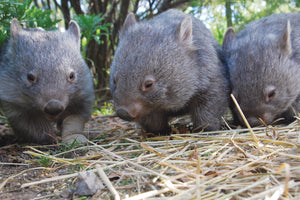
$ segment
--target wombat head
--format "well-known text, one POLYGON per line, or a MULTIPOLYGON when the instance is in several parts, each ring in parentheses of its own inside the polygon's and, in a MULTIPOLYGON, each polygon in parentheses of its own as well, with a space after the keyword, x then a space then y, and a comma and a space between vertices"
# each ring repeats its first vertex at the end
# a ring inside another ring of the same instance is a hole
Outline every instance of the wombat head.
POLYGON ((111 68, 110 85, 114 100, 115 109, 120 118, 131 121, 137 121, 137 120, 153 111, 177 111, 187 104, 188 100, 193 96, 197 88, 197 73, 194 68, 190 67, 195 65, 194 56, 195 48, 192 43, 193 38, 192 31, 192 21, 191 17, 187 16, 177 23, 170 21, 173 25, 166 27, 157 23, 146 22, 142 23, 137 23, 133 14, 129 14, 126 19, 120 34, 120 39, 111 68))
POLYGON ((229 28, 224 37, 223 46, 226 55, 230 73, 230 78, 232 85, 232 92, 249 122, 253 126, 260 124, 259 117, 266 123, 270 123, 282 113, 288 109, 295 100, 299 93, 299 86, 298 82, 299 76, 299 65, 296 67, 293 58, 293 54, 291 38, 291 30, 290 23, 288 22, 283 26, 272 33, 267 33, 264 35, 252 35, 256 33, 248 32, 245 30, 236 36, 233 29, 229 28))
POLYGON ((13 103, 25 109, 31 110, 33 109, 43 111, 49 119, 55 119, 63 112, 72 100, 84 92, 81 88, 85 87, 90 84, 89 71, 80 53, 80 33, 78 25, 73 21, 70 22, 69 28, 65 33, 57 32, 45 31, 41 29, 22 29, 19 25, 17 19, 11 20, 11 34, 5 59, 1 66, 0 81, 1 100, 13 103))

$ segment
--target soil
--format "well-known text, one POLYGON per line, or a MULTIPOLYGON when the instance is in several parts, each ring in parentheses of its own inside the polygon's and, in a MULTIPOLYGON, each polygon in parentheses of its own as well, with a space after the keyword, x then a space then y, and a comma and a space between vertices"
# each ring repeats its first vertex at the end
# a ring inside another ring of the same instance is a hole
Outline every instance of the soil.
MULTIPOLYGON (((68 195, 68 188, 72 188, 74 184, 74 179, 50 182, 38 185, 33 187, 21 188, 21 185, 25 183, 32 182, 52 177, 78 172, 81 168, 71 165, 61 166, 61 164, 54 164, 46 167, 47 162, 26 153, 29 150, 33 147, 43 152, 64 152, 64 145, 56 144, 58 145, 50 145, 38 146, 35 144, 18 144, 15 136, 7 124, 3 123, 0 126, 0 185, 7 181, 4 187, 0 191, 0 200, 7 200, 15 199, 20 200, 43 199, 69 199, 76 198, 76 195, 71 197, 61 197, 68 195)), ((134 124, 127 123, 117 118, 108 116, 102 117, 95 117, 86 124, 85 132, 89 132, 90 139, 104 136, 110 138, 108 129, 113 129, 119 126, 134 126, 134 124), (121 125, 125 123, 128 125, 121 125)), ((76 158, 84 153, 75 152, 66 156, 69 158, 76 158)))
POLYGON ((160 199, 176 197, 182 199, 215 199, 226 197, 226 199, 246 199, 254 197, 258 199, 300 199, 300 162, 299 139, 300 121, 296 121, 288 126, 254 128, 255 134, 259 141, 257 144, 248 129, 237 129, 215 132, 209 132, 189 134, 191 129, 190 119, 186 116, 171 121, 173 134, 169 136, 160 136, 154 137, 150 134, 145 133, 134 123, 126 122, 114 116, 94 116, 85 126, 85 132, 91 142, 85 145, 74 144, 70 145, 60 144, 39 146, 35 144, 18 144, 15 137, 9 127, 4 122, 0 124, 0 200, 7 200, 14 199, 19 200, 56 199, 114 199, 108 185, 105 183, 105 188, 90 196, 78 195, 76 191, 78 172, 91 170, 95 172, 95 168, 98 164, 103 170, 109 181, 117 191, 121 198, 132 197, 136 199, 149 199, 139 196, 144 194, 151 195, 152 199, 160 199), (42 183, 35 183, 38 181, 45 181, 42 183), (33 184, 28 187, 24 184, 33 184))
MULTIPOLYGON (((18 144, 15 136, 7 124, 2 122, 0 125, 0 184, 5 184, 2 190, 0 185, 0 200, 7 200, 14 199, 21 200, 44 199, 75 199, 81 197, 74 193, 76 178, 72 178, 64 180, 49 182, 30 187, 22 188, 22 184, 28 183, 41 180, 52 177, 75 173, 81 171, 80 167, 72 165, 63 165, 53 162, 48 165, 47 160, 44 160, 39 157, 35 157, 25 152, 34 148, 39 150, 42 152, 49 152, 53 153, 65 151, 65 146, 60 144, 54 145, 47 145, 41 146, 34 144, 18 144)), ((142 132, 140 128, 134 123, 124 121, 114 116, 93 116, 92 120, 87 123, 85 127, 85 133, 88 133, 89 139, 95 141, 97 144, 97 138, 100 138, 102 144, 111 142, 120 139, 120 135, 125 138, 129 131, 130 132, 128 136, 132 139, 141 140, 144 138, 152 136, 142 132)), ((72 152, 71 154, 67 154, 66 157, 74 159, 84 155, 87 152, 83 151, 84 152, 72 152)), ((180 132, 189 132, 189 129, 178 124, 180 132)), ((110 174, 110 180, 116 180, 119 175, 117 174, 110 174)), ((110 199, 110 192, 106 189, 108 195, 102 195, 102 199, 110 199)), ((175 123, 185 123, 191 119, 181 119, 175 123)))

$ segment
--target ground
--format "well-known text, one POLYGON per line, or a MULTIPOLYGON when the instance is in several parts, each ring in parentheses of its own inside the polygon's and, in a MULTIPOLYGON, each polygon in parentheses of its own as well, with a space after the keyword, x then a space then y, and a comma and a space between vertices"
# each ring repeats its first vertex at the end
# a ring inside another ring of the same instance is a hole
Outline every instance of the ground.
POLYGON ((133 123, 126 122, 114 116, 95 116, 86 126, 85 130, 91 141, 88 145, 81 146, 76 144, 68 145, 63 144, 43 146, 20 144, 15 143, 14 137, 6 124, 1 123, 0 158, 0 200, 13 199, 115 199, 111 191, 112 187, 116 190, 121 199, 262 199, 300 199, 300 123, 296 121, 288 126, 272 126, 253 129, 253 135, 249 129, 237 129, 214 132, 204 132, 190 134, 187 127, 181 125, 181 120, 174 119, 173 124, 173 134, 169 136, 150 137, 133 123), (96 166, 102 169, 112 186, 104 182, 105 188, 90 196, 79 196, 75 191, 78 171, 97 171, 96 166))

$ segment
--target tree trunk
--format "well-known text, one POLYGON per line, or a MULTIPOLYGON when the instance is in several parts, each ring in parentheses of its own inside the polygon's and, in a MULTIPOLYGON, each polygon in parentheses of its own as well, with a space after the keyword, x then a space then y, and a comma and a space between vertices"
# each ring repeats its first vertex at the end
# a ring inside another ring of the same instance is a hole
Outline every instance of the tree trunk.
POLYGON ((232 20, 232 13, 231 4, 231 0, 226 0, 225 4, 226 14, 227 23, 227 27, 231 27, 233 25, 232 20))
POLYGON ((130 0, 122 0, 121 2, 120 13, 118 18, 114 24, 113 35, 113 39, 115 39, 116 38, 119 31, 125 20, 128 13, 129 6, 130 2, 130 0))
POLYGON ((70 0, 71 4, 71 5, 74 9, 74 10, 77 15, 82 14, 80 15, 84 14, 82 10, 81 9, 80 4, 80 0, 70 0))
POLYGON ((174 1, 176 0, 172 1, 174 0, 163 0, 163 1, 159 7, 158 5, 158 11, 157 15, 158 14, 167 10, 171 8, 175 8, 180 6, 185 3, 189 2, 189 0, 180 0, 174 1))
POLYGON ((61 5, 58 4, 57 0, 54 0, 55 5, 60 9, 63 14, 65 24, 65 28, 68 29, 69 23, 71 19, 70 18, 70 11, 68 5, 68 0, 61 0, 61 5))
MULTIPOLYGON (((108 46, 108 38, 106 35, 102 35, 104 36, 101 36, 101 44, 99 44, 94 40, 92 39, 89 43, 87 47, 86 55, 88 64, 90 68, 91 67, 94 68, 96 72, 97 85, 95 86, 98 88, 106 87, 108 82, 108 79, 107 68, 109 65, 108 59, 110 54, 108 46)), ((103 1, 91 0, 90 2, 90 6, 89 11, 91 14, 93 13, 97 14, 102 13, 102 14, 106 13, 107 7, 109 1, 107 0, 103 1)), ((110 19, 106 18, 103 23, 107 23, 110 19)))

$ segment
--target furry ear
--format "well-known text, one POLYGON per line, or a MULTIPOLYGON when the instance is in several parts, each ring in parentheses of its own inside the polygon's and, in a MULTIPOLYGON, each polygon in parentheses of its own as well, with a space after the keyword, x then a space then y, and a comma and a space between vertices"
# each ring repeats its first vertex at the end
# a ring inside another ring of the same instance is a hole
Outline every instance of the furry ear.
POLYGON ((121 32, 126 30, 130 27, 137 23, 135 17, 133 13, 129 13, 126 18, 122 28, 121 31, 121 32))
POLYGON ((15 18, 14 17, 11 21, 10 32, 11 30, 11 36, 14 40, 16 38, 18 34, 22 29, 20 25, 19 24, 18 20, 15 18))
POLYGON ((179 43, 184 43, 190 45, 192 45, 193 36, 192 33, 192 18, 189 16, 187 16, 181 21, 177 29, 177 38, 179 43))
POLYGON ((290 21, 287 21, 287 24, 285 29, 283 33, 280 37, 278 41, 279 42, 278 46, 279 45, 281 52, 288 56, 291 55, 292 51, 291 36, 291 30, 290 21))
POLYGON ((69 24, 69 28, 68 28, 67 32, 74 37, 76 41, 79 45, 80 47, 80 29, 78 25, 75 21, 71 20, 69 24))
POLYGON ((231 27, 229 27, 224 36, 223 40, 223 44, 222 46, 223 50, 224 50, 228 49, 232 41, 236 40, 236 35, 234 29, 231 27))

